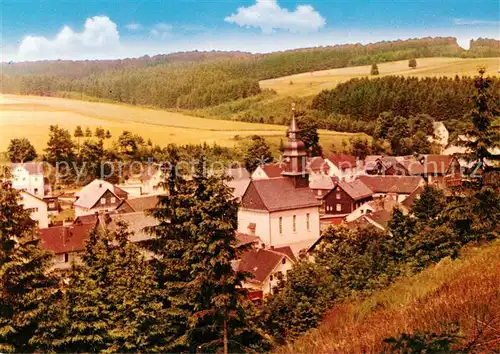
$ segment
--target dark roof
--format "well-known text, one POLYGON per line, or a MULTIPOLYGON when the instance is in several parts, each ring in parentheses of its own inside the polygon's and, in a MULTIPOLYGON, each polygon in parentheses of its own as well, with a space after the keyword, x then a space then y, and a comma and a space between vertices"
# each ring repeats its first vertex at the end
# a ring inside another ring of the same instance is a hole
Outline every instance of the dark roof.
POLYGON ((86 224, 93 223, 94 225, 97 223, 98 219, 98 215, 94 214, 91 214, 87 215, 83 215, 76 217, 73 223, 74 224, 86 224))
POLYGON ((296 262, 297 260, 290 246, 282 246, 278 247, 271 247, 271 250, 287 255, 292 261, 296 262))
POLYGON ((27 162, 23 163, 12 163, 11 168, 13 170, 20 166, 27 170, 29 174, 43 174, 43 163, 41 162, 27 162))
POLYGON ((282 172, 284 172, 286 164, 265 164, 260 166, 264 171, 269 178, 274 178, 281 177, 282 172))
POLYGON ((392 219, 392 213, 385 210, 380 210, 369 214, 364 215, 365 218, 370 219, 379 225, 385 230, 387 229, 389 221, 392 219))
POLYGON ((338 187, 342 189, 346 193, 354 200, 358 200, 366 198, 372 196, 374 193, 368 186, 358 179, 348 182, 342 181, 338 183, 338 187))
POLYGON ((448 155, 424 155, 420 158, 424 158, 424 169, 425 173, 432 173, 445 174, 448 170, 451 164, 455 157, 448 155))
POLYGON ((355 168, 357 165, 357 160, 355 156, 346 154, 344 153, 331 153, 326 156, 326 160, 327 159, 338 168, 342 170, 344 170, 348 168, 355 168))
POLYGON ((242 272, 247 272, 252 274, 253 278, 249 279, 250 282, 262 283, 271 273, 286 255, 272 250, 259 248, 250 250, 243 253, 239 261, 238 270, 242 272))
POLYGON ((386 193, 409 194, 413 192, 423 181, 422 177, 418 176, 359 176, 359 180, 371 189, 375 193, 386 193))
POLYGON ((419 198, 421 193, 423 192, 424 188, 423 186, 418 186, 414 191, 402 201, 402 203, 406 208, 411 209, 416 200, 419 198))
POLYGON ((245 233, 236 232, 237 246, 251 244, 258 244, 262 241, 261 240, 258 236, 245 234, 245 233))
POLYGON ((318 207, 319 203, 309 188, 295 188, 291 181, 285 177, 279 178, 252 180, 249 185, 242 198, 242 207, 250 209, 273 211, 288 210, 311 207, 318 207))
POLYGON ((155 208, 158 202, 158 195, 152 195, 148 196, 143 196, 124 200, 118 205, 117 209, 124 208, 124 204, 126 204, 130 207, 132 211, 137 212, 143 212, 147 210, 155 208))
POLYGON ((90 233, 95 226, 95 224, 87 223, 85 224, 81 224, 66 226, 61 226, 39 229, 42 248, 53 252, 57 254, 60 253, 64 253, 82 251, 85 246, 85 242, 89 237, 90 233))

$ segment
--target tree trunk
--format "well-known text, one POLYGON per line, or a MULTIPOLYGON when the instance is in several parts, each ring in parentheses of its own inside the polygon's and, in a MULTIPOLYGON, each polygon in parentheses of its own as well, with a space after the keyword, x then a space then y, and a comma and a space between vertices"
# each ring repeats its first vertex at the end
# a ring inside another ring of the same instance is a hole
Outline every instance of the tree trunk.
POLYGON ((224 344, 224 354, 228 354, 228 346, 227 329, 227 321, 225 318, 224 323, 224 340, 223 338, 224 344))

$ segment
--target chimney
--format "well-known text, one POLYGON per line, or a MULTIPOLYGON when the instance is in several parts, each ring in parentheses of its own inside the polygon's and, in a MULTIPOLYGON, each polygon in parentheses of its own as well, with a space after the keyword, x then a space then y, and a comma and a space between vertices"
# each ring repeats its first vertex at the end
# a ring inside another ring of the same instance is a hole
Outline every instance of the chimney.
POLYGON ((99 183, 99 188, 102 188, 102 183, 99 183))
POLYGON ((271 245, 270 248, 272 250, 274 250, 274 245, 271 245))
POLYGON ((265 243, 261 243, 261 248, 263 249, 267 248, 266 247, 265 243))

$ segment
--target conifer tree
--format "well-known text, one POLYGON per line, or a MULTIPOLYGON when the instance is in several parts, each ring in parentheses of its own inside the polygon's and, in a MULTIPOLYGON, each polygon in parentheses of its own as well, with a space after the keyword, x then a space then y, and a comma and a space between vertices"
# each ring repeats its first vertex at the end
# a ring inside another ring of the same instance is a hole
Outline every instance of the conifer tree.
POLYGON ((370 72, 371 75, 379 75, 379 71, 378 67, 376 63, 372 64, 370 72))
POLYGON ((244 274, 233 269, 232 264, 248 246, 237 246, 236 236, 238 203, 231 193, 231 189, 226 184, 228 178, 224 175, 209 174, 205 167, 206 161, 202 156, 197 163, 193 180, 195 190, 194 195, 195 204, 192 209, 193 221, 192 227, 195 246, 186 250, 185 257, 190 265, 191 277, 190 287, 194 293, 194 310, 190 317, 187 335, 190 350, 213 351, 221 350, 233 352, 241 352, 251 345, 251 340, 255 340, 256 332, 249 327, 245 314, 246 293, 242 287, 242 282, 246 278, 244 274))
POLYGON ((66 293, 67 321, 68 330, 63 337, 59 349, 72 352, 98 352, 102 351, 115 352, 148 352, 161 350, 162 329, 159 324, 162 319, 162 305, 159 300, 152 270, 138 247, 129 240, 132 234, 127 231, 127 225, 121 221, 116 222, 116 231, 112 232, 105 230, 93 230, 82 256, 83 263, 78 266, 73 264, 70 275, 70 284, 66 293))
POLYGON ((154 255, 153 264, 155 268, 158 285, 163 304, 165 321, 167 328, 165 332, 165 342, 169 345, 164 349, 171 352, 184 350, 187 346, 187 341, 185 336, 188 318, 193 309, 192 295, 189 291, 189 283, 192 279, 191 272, 184 256, 185 251, 194 247, 195 245, 192 235, 192 222, 193 190, 191 185, 180 174, 177 165, 180 159, 178 149, 170 144, 164 151, 170 161, 163 166, 164 181, 159 185, 166 190, 166 195, 159 196, 156 208, 151 211, 151 215, 158 220, 158 225, 148 229, 154 238, 150 248, 154 255))
POLYGON ((498 160, 493 163, 498 163, 499 156, 492 153, 493 149, 500 147, 500 134, 499 130, 493 127, 493 123, 499 116, 499 112, 496 107, 490 91, 491 79, 484 77, 485 69, 479 69, 479 75, 474 81, 474 85, 477 90, 476 94, 473 98, 474 104, 470 114, 472 124, 471 128, 466 131, 466 141, 460 143, 468 150, 460 156, 468 162, 473 162, 481 169, 485 169, 485 160, 498 160))
POLYGON ((0 342, 0 352, 22 352, 47 351, 52 348, 52 335, 49 328, 56 328, 57 318, 53 306, 58 294, 56 278, 49 272, 52 265, 52 258, 51 254, 41 249, 35 227, 35 222, 30 219, 30 212, 26 210, 18 203, 21 195, 7 182, 2 182, 0 192, 0 342))

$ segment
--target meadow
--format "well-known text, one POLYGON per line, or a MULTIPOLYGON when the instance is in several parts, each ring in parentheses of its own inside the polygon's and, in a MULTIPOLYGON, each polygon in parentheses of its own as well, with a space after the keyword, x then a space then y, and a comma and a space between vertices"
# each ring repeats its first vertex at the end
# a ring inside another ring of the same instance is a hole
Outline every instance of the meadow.
POLYGON ((456 261, 447 258, 417 274, 400 279, 387 289, 376 292, 365 299, 349 301, 333 307, 320 326, 299 339, 294 343, 280 348, 275 352, 280 354, 339 353, 374 353, 389 352, 388 347, 383 344, 383 339, 398 336, 403 333, 413 333, 417 330, 438 333, 446 330, 449 323, 455 323, 459 325, 464 344, 476 340, 474 350, 462 352, 494 353, 500 349, 500 293, 498 287, 500 283, 500 243, 495 241, 489 245, 478 247, 468 247, 456 261))
MULTIPOLYGON (((45 148, 48 138, 49 126, 56 124, 73 132, 76 126, 88 127, 93 130, 97 127, 101 127, 110 131, 114 139, 126 129, 147 139, 151 139, 156 145, 165 146, 169 143, 182 144, 216 143, 222 146, 233 147, 240 140, 255 134, 269 138, 271 144, 277 146, 280 139, 285 137, 286 127, 278 125, 251 123, 195 117, 180 113, 121 104, 102 103, 60 98, 48 97, 0 95, 0 151, 5 151, 11 138, 27 137, 40 153, 45 148)), ((343 140, 347 141, 352 135, 361 135, 328 131, 320 131, 320 143, 324 146, 341 146, 343 140)))
POLYGON ((500 58, 489 58, 469 59, 438 57, 434 58, 421 58, 417 59, 417 66, 414 70, 408 67, 408 60, 383 63, 378 64, 379 76, 370 76, 371 65, 348 67, 344 68, 309 72, 260 81, 260 85, 262 89, 271 89, 282 95, 307 96, 316 94, 325 89, 331 89, 340 83, 347 81, 353 78, 370 77, 381 77, 391 75, 412 76, 416 77, 463 76, 472 76, 476 75, 479 67, 486 67, 488 75, 494 75, 499 76, 500 64, 500 58))

